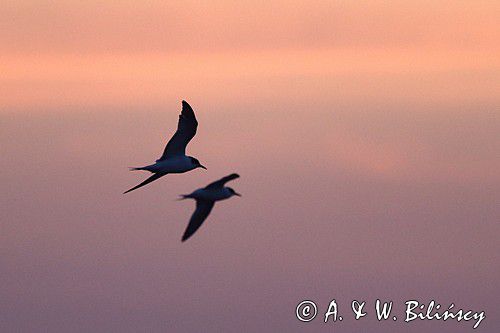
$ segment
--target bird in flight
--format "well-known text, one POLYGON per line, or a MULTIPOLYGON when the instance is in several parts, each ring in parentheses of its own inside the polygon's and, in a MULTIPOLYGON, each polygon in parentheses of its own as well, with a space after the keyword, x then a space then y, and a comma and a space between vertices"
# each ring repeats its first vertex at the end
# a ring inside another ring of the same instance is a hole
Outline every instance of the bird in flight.
POLYGON ((190 194, 185 195, 181 195, 180 200, 191 198, 196 200, 196 208, 182 237, 182 241, 184 242, 194 234, 203 223, 210 213, 216 201, 224 200, 236 195, 237 197, 242 195, 236 192, 232 188, 223 186, 228 182, 241 176, 235 173, 234 173, 214 182, 201 189, 198 189, 190 194))
POLYGON ((196 158, 186 155, 185 151, 188 144, 195 135, 197 130, 198 123, 193 110, 189 104, 183 100, 182 103, 182 110, 179 118, 177 130, 167 144, 161 157, 153 164, 142 167, 131 168, 131 171, 138 170, 145 170, 154 174, 136 186, 124 192, 124 194, 130 192, 148 184, 170 173, 184 173, 197 168, 207 169, 196 158))

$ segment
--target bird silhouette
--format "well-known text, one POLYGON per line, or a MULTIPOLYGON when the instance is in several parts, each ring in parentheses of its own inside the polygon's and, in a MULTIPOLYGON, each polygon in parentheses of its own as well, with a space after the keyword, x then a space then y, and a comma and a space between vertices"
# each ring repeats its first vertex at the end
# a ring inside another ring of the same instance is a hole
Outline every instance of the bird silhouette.
POLYGON ((190 198, 196 200, 196 208, 190 219, 189 223, 182 237, 182 242, 186 241, 189 238, 196 232, 206 219, 214 206, 215 202, 227 199, 233 196, 242 196, 231 188, 223 186, 228 182, 241 176, 237 175, 239 174, 233 173, 214 182, 202 188, 196 190, 190 194, 185 195, 181 195, 180 200, 190 198))
POLYGON ((182 110, 179 118, 177 130, 167 144, 161 157, 153 164, 142 167, 137 167, 131 168, 131 171, 138 170, 145 170, 154 174, 136 186, 124 192, 124 194, 130 192, 148 184, 170 173, 184 173, 197 168, 207 169, 195 158, 190 156, 186 156, 186 147, 190 141, 196 134, 198 124, 193 110, 189 104, 183 100, 182 103, 182 110))

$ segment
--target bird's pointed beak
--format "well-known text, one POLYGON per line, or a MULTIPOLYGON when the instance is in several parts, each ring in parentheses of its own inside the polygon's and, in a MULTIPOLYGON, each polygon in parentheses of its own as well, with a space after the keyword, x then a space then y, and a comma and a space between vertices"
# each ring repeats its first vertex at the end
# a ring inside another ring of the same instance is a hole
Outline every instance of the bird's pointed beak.
POLYGON ((241 197, 243 196, 239 193, 235 192, 234 195, 241 197))
POLYGON ((199 167, 204 169, 206 170, 208 169, 204 166, 200 164, 199 167))

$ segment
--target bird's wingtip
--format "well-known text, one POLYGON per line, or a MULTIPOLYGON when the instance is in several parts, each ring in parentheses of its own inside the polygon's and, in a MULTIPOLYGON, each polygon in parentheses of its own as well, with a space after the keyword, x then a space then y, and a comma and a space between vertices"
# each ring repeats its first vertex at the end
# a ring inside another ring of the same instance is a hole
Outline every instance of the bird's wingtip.
POLYGON ((228 176, 226 176, 232 178, 230 179, 235 179, 240 178, 240 175, 237 173, 233 173, 228 176))

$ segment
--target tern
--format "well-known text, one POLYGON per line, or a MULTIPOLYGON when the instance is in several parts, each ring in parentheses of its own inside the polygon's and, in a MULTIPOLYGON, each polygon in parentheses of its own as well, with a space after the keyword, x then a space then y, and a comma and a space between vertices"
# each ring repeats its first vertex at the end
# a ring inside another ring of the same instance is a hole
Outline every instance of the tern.
POLYGON ((201 165, 197 158, 185 155, 186 147, 190 141, 196 134, 198 124, 193 110, 189 104, 183 100, 182 103, 182 110, 179 118, 177 130, 167 144, 161 157, 153 164, 142 167, 129 168, 131 171, 138 170, 145 170, 154 174, 136 186, 124 192, 124 194, 130 192, 148 184, 170 173, 184 173, 197 168, 202 168, 206 170, 205 166, 201 165))
POLYGON ((194 234, 207 218, 214 206, 215 202, 227 199, 233 196, 241 196, 241 194, 237 193, 233 188, 223 186, 228 182, 241 176, 237 175, 239 174, 233 173, 214 182, 201 189, 198 189, 190 194, 182 195, 179 200, 190 198, 196 200, 196 208, 182 237, 182 242, 184 242, 194 234))

